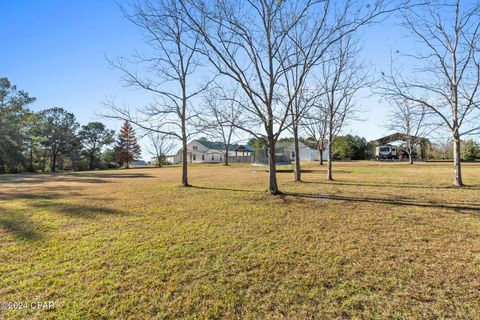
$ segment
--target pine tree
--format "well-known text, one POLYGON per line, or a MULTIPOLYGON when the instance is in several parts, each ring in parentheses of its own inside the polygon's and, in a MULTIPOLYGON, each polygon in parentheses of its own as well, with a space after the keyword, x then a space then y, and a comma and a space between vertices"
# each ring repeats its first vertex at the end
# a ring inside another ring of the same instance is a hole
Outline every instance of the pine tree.
POLYGON ((133 128, 127 120, 125 122, 120 130, 118 138, 116 142, 115 150, 114 150, 116 157, 117 162, 121 165, 126 164, 126 168, 129 168, 130 164, 134 161, 138 159, 141 153, 141 149, 136 137, 135 132, 133 128))

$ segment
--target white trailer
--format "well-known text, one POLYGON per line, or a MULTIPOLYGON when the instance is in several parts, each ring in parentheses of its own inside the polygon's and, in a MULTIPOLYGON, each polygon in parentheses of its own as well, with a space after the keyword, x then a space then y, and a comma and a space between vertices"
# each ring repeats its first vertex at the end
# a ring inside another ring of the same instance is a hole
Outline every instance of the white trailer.
POLYGON ((383 145, 377 146, 375 152, 375 156, 376 160, 389 160, 398 159, 398 155, 399 147, 398 147, 394 145, 387 144, 389 145, 383 145))

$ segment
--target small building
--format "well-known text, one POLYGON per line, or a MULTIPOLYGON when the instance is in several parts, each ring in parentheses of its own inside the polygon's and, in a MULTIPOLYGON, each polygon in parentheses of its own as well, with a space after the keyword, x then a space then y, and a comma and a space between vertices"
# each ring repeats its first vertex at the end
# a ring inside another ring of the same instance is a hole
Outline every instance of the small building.
MULTIPOLYGON (((275 148, 276 162, 279 164, 288 164, 295 160, 295 146, 293 142, 277 142, 275 148)), ((299 155, 300 161, 317 161, 320 159, 320 155, 317 149, 308 144, 299 141, 299 155)), ((268 163, 268 156, 267 147, 260 149, 256 150, 255 163, 268 163)), ((322 153, 323 160, 328 160, 328 150, 324 150, 322 153)))
MULTIPOLYGON (((300 161, 316 161, 320 160, 320 155, 318 150, 313 146, 299 141, 299 155, 300 161)), ((288 149, 290 154, 289 156, 292 161, 296 160, 295 159, 295 148, 294 143, 290 143, 292 144, 287 145, 287 149, 288 149)), ((328 150, 324 150, 322 153, 323 160, 328 160, 328 150)))
POLYGON ((236 145, 236 148, 234 145, 233 149, 234 155, 231 155, 230 151, 229 153, 229 157, 228 161, 234 163, 253 163, 254 161, 255 153, 255 149, 252 147, 248 145, 236 145))

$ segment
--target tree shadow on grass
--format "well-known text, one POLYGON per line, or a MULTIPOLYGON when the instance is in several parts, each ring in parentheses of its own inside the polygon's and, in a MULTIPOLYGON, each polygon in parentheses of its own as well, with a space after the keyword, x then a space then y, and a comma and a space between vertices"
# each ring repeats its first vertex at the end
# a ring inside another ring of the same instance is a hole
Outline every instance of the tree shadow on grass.
POLYGON ((101 183, 108 183, 112 181, 110 180, 125 179, 156 178, 152 175, 143 173, 101 173, 89 173, 76 172, 72 173, 38 174, 28 174, 8 175, 0 176, 0 183, 25 184, 40 184, 50 182, 77 182, 98 184, 101 183))
POLYGON ((108 207, 97 205, 72 203, 68 202, 64 202, 50 201, 50 199, 43 199, 39 201, 32 202, 29 206, 32 210, 38 210, 47 211, 51 213, 60 214, 66 216, 88 219, 95 219, 102 216, 122 216, 126 214, 126 212, 122 210, 118 209, 113 209, 108 207))
POLYGON ((261 191, 249 189, 239 189, 231 188, 217 187, 213 187, 199 186, 191 185, 188 187, 196 189, 209 190, 224 191, 241 192, 245 192, 254 193, 261 192, 261 191))
POLYGON ((367 187, 392 188, 398 188, 403 189, 407 188, 418 189, 434 189, 457 190, 480 190, 480 185, 475 185, 465 186, 461 188, 456 187, 452 185, 453 186, 428 185, 420 185, 396 183, 366 183, 352 182, 340 180, 334 180, 332 181, 325 181, 321 182, 311 181, 303 181, 303 183, 310 184, 328 185, 351 186, 367 187))
MULTIPOLYGON (((341 195, 325 194, 293 193, 295 192, 283 192, 278 197, 282 199, 286 203, 288 202, 288 198, 307 199, 315 199, 323 202, 334 201, 339 201, 383 204, 418 207, 422 207, 434 209, 449 209, 460 212, 461 211, 465 211, 477 213, 480 213, 480 203, 469 203, 447 202, 433 202, 435 201, 424 202, 409 198, 397 196, 388 198, 370 197, 357 197, 341 195)), ((258 190, 237 189, 218 187, 190 186, 193 188, 205 190, 228 191, 239 192, 258 193, 263 192, 258 190)), ((301 203, 305 204, 307 203, 303 202, 301 203)))
POLYGON ((7 213, 4 209, 0 209, 0 230, 2 229, 18 238, 22 240, 29 241, 34 241, 39 240, 43 238, 43 234, 36 229, 34 224, 32 220, 24 214, 20 212, 8 210, 7 213))
POLYGON ((463 211, 473 212, 476 214, 480 214, 480 203, 460 203, 438 202, 423 202, 412 199, 404 198, 388 198, 366 197, 357 197, 340 195, 326 194, 321 195, 319 194, 295 193, 287 192, 281 195, 284 200, 288 200, 286 197, 314 199, 328 201, 330 200, 335 201, 342 201, 351 202, 368 203, 381 204, 405 206, 421 207, 435 209, 449 209, 460 212, 463 211))
MULTIPOLYGON (((277 168, 276 173, 293 173, 294 171, 294 169, 278 169, 277 168)), ((301 172, 304 173, 310 173, 318 171, 319 170, 301 169, 301 172)), ((269 171, 268 167, 267 169, 263 169, 255 170, 255 172, 269 172, 269 171)))
POLYGON ((79 191, 83 188, 71 186, 54 187, 42 186, 40 193, 37 188, 33 187, 29 188, 5 188, 0 194, 0 200, 24 199, 28 200, 41 199, 50 199, 50 200, 68 197, 68 198, 83 196, 79 191), (58 191, 66 192, 68 193, 62 193, 58 191))
MULTIPOLYGON (((44 211, 48 214, 53 214, 89 220, 98 219, 105 216, 115 217, 116 216, 123 216, 128 213, 119 209, 114 209, 102 206, 89 204, 83 204, 64 202, 60 202, 47 198, 40 199, 39 198, 25 202, 23 207, 19 209, 13 209, 0 206, 0 235, 3 228, 3 230, 19 239, 27 241, 35 241, 45 239, 45 234, 49 227, 32 219, 35 215, 44 213, 38 211, 44 211)), ((48 218, 48 215, 42 215, 41 218, 48 218)))
MULTIPOLYGON (((150 178, 154 178, 156 177, 150 174, 140 173, 133 173, 129 172, 129 173, 125 172, 109 174, 107 173, 90 173, 74 172, 76 173, 65 174, 61 177, 71 178, 72 177, 79 177, 77 178, 83 177, 87 178, 108 179, 131 179, 150 178)), ((82 180, 84 179, 79 179, 82 180)))

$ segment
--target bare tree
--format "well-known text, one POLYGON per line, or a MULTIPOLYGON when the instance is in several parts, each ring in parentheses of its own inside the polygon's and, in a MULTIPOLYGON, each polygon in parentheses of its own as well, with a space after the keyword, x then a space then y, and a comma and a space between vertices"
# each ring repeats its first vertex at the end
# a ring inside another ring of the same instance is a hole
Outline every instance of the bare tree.
POLYGON ((275 145, 281 133, 289 127, 290 122, 288 118, 290 110, 291 99, 297 96, 302 87, 303 79, 294 89, 287 104, 279 99, 286 96, 281 89, 286 87, 283 81, 285 73, 295 66, 290 64, 297 59, 290 59, 284 48, 295 37, 290 37, 297 26, 304 22, 308 27, 304 34, 313 33, 301 47, 306 49, 301 62, 304 66, 303 77, 307 75, 309 70, 328 48, 346 34, 351 33, 383 14, 396 10, 400 1, 377 0, 372 4, 362 1, 348 1, 342 2, 309 0, 297 1, 282 1, 274 0, 244 1, 228 0, 211 2, 205 1, 180 0, 192 28, 200 35, 203 45, 202 52, 220 75, 239 86, 249 101, 245 104, 240 104, 244 111, 244 115, 252 120, 250 126, 241 126, 243 130, 258 138, 266 135, 269 158, 269 191, 273 194, 280 194, 276 176, 275 145))
POLYGON ((461 137, 476 132, 480 129, 478 120, 480 116, 479 101, 480 73, 480 3, 457 0, 453 2, 431 3, 413 10, 403 9, 402 13, 405 27, 419 41, 418 52, 406 56, 413 64, 417 63, 418 67, 408 70, 408 76, 392 70, 389 75, 384 75, 385 85, 382 89, 387 96, 403 99, 426 107, 448 128, 451 133, 453 145, 454 175, 454 186, 463 186, 461 167, 461 137))
POLYGON ((129 60, 121 58, 111 62, 112 66, 120 70, 127 85, 143 89, 154 96, 154 101, 151 105, 141 108, 137 114, 133 114, 125 107, 121 107, 110 101, 105 103, 112 113, 106 116, 127 120, 144 130, 170 136, 181 141, 182 149, 182 186, 189 186, 187 170, 187 142, 190 137, 195 134, 192 123, 197 115, 193 107, 192 100, 206 89, 209 83, 199 88, 193 88, 191 82, 192 76, 201 64, 196 55, 200 38, 197 33, 193 32, 185 22, 185 13, 176 0, 167 0, 153 1, 145 0, 141 2, 133 2, 128 8, 122 8, 125 17, 142 30, 146 43, 151 47, 151 53, 145 55, 137 53, 133 59, 129 60), (132 65, 140 69, 149 76, 143 76, 132 65))
POLYGON ((328 157, 327 180, 333 180, 332 165, 332 147, 335 139, 342 130, 347 120, 355 120, 357 115, 358 107, 354 98, 360 89, 364 88, 368 84, 363 65, 358 62, 358 50, 357 45, 351 36, 347 35, 337 42, 331 49, 328 56, 323 61, 321 67, 321 74, 319 78, 320 86, 325 94, 321 96, 321 103, 326 109, 326 121, 327 141, 328 157))
POLYGON ((439 148, 441 151, 442 155, 442 159, 445 160, 450 158, 452 150, 453 150, 452 145, 452 140, 451 135, 446 136, 442 135, 441 135, 435 139, 439 148))
POLYGON ((418 149, 420 141, 418 138, 427 136, 432 130, 431 124, 427 122, 428 110, 424 105, 415 105, 406 100, 400 101, 394 100, 394 107, 390 114, 388 128, 393 131, 398 132, 405 135, 406 143, 404 150, 409 155, 409 163, 413 165, 413 158, 414 152, 418 149))
POLYGON ((162 134, 149 131, 147 135, 149 139, 150 145, 146 147, 148 153, 149 153, 154 157, 157 162, 157 167, 162 167, 162 165, 166 163, 166 155, 172 151, 175 145, 170 135, 162 134))
POLYGON ((295 165, 294 174, 294 181, 301 182, 301 170, 299 140, 299 132, 302 120, 304 116, 308 111, 311 106, 311 102, 315 99, 315 95, 311 95, 306 87, 306 82, 308 78, 308 74, 312 67, 323 54, 323 44, 318 42, 313 42, 311 37, 315 37, 315 33, 307 31, 309 24, 303 21, 294 27, 292 31, 288 36, 291 41, 285 44, 283 55, 285 58, 285 71, 283 75, 284 81, 279 85, 284 86, 282 91, 286 93, 278 99, 283 102, 288 110, 290 119, 289 129, 293 135, 295 165))
POLYGON ((227 93, 224 89, 218 88, 211 89, 205 96, 205 107, 203 108, 204 114, 200 118, 201 120, 199 126, 203 133, 217 141, 221 141, 224 147, 224 164, 229 165, 228 159, 230 147, 232 144, 232 139, 235 138, 239 127, 243 125, 241 116, 242 110, 236 102, 236 90, 233 90, 227 93))
POLYGON ((312 99, 312 106, 308 110, 308 111, 301 121, 300 126, 303 130, 309 137, 315 141, 319 155, 319 164, 324 165, 323 154, 327 144, 328 115, 328 111, 326 107, 319 102, 319 96, 316 97, 318 98, 312 99))

